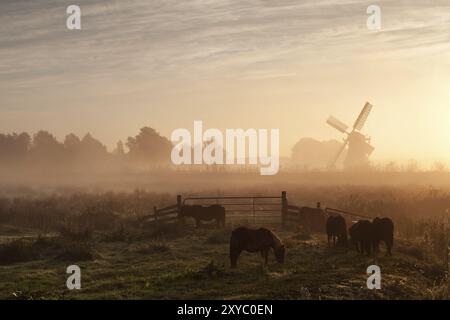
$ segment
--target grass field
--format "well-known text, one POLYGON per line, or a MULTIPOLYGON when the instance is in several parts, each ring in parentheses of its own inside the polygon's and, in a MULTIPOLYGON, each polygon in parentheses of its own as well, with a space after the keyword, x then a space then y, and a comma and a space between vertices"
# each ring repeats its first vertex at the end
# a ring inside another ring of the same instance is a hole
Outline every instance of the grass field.
POLYGON ((96 233, 83 239, 70 239, 57 234, 42 237, 30 230, 1 226, 0 231, 0 256, 12 246, 15 251, 23 253, 14 260, 0 266, 0 299, 449 299, 449 287, 445 268, 425 247, 414 240, 397 240, 393 257, 366 258, 360 255, 355 250, 340 248, 328 248, 323 235, 309 235, 292 232, 278 232, 287 247, 286 264, 278 265, 271 254, 268 267, 264 267, 259 254, 242 254, 236 270, 229 269, 228 246, 230 230, 178 228, 164 230, 153 234, 122 230, 114 232, 96 233), (380 266, 382 275, 382 290, 369 290, 366 286, 366 268, 374 263, 380 266), (67 290, 66 285, 66 267, 72 263, 81 267, 81 290, 67 290), (23 239, 14 241, 15 237, 23 239))

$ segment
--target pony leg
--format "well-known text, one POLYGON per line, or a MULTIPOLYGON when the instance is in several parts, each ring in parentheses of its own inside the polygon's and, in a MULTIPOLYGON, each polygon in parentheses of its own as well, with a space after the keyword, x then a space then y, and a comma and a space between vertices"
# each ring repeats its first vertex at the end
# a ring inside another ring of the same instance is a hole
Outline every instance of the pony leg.
POLYGON ((380 251, 379 244, 380 246, 380 240, 379 242, 378 240, 374 242, 373 249, 375 253, 379 253, 380 251))
POLYGON ((230 260, 231 268, 236 268, 237 266, 237 261, 241 253, 241 251, 233 252, 232 253, 230 249, 230 260))
POLYGON ((394 240, 393 233, 391 237, 389 237, 389 241, 387 242, 389 242, 387 246, 388 248, 388 252, 389 256, 393 256, 392 255, 391 251, 394 244, 394 240))
POLYGON ((392 251, 393 241, 394 240, 388 239, 390 240, 386 242, 387 252, 386 251, 386 256, 392 256, 391 249, 392 251))
POLYGON ((267 266, 268 264, 268 256, 269 250, 267 249, 265 249, 264 252, 265 265, 267 266))

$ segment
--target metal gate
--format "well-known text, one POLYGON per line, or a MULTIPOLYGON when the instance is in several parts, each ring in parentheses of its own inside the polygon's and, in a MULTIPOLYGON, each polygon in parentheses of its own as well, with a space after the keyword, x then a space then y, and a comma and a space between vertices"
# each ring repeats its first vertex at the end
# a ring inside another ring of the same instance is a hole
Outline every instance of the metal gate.
POLYGON ((232 226, 239 225, 268 226, 279 227, 282 221, 283 203, 283 199, 286 199, 286 193, 282 191, 281 196, 190 196, 183 198, 182 205, 210 205, 217 204, 223 206, 226 211, 226 224, 232 226))

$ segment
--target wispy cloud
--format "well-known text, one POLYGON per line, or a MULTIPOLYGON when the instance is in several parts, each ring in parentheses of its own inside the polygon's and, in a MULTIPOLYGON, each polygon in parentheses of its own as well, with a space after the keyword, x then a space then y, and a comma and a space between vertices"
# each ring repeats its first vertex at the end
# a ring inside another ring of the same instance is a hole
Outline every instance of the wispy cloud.
MULTIPOLYGON (((244 70, 251 75, 264 77, 288 74, 285 69, 276 66, 305 64, 338 59, 367 59, 392 53, 410 55, 412 50, 424 48, 438 52, 450 47, 450 3, 446 0, 427 1, 423 0, 410 1, 377 1, 382 9, 383 29, 378 33, 369 32, 365 26, 367 16, 365 10, 372 1, 311 0, 304 1, 290 0, 273 1, 267 0, 199 0, 189 1, 167 0, 132 0, 128 1, 108 0, 81 0, 76 2, 82 7, 82 31, 70 31, 65 28, 65 9, 73 1, 39 0, 3 0, 0 4, 0 84, 4 88, 37 87, 47 82, 60 83, 105 79, 136 73, 148 78, 168 76, 186 71, 199 76, 236 75, 244 70)), ((424 51, 416 50, 417 55, 424 51)))

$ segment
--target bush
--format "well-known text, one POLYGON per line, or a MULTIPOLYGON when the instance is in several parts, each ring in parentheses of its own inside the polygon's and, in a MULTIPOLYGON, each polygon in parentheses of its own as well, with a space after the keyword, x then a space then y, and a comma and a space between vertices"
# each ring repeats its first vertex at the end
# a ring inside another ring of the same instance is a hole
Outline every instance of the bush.
POLYGON ((91 239, 92 239, 92 232, 90 229, 86 228, 77 228, 71 225, 65 225, 61 227, 59 232, 61 237, 65 240, 72 241, 87 241, 91 239))
POLYGON ((142 236, 142 232, 139 231, 134 229, 126 228, 122 225, 120 228, 107 232, 102 233, 100 237, 100 241, 109 242, 129 242, 139 240, 141 240, 142 236))
POLYGON ((68 261, 73 262, 94 260, 96 255, 93 247, 87 243, 71 242, 66 244, 60 248, 59 252, 56 257, 57 260, 68 261))
POLYGON ((14 240, 14 241, 0 245, 0 264, 5 265, 14 264, 14 263, 31 261, 39 258, 39 251, 37 250, 34 242, 23 240, 14 240))
POLYGON ((129 193, 116 192, 95 193, 67 189, 69 190, 60 190, 52 194, 37 193, 32 190, 27 191, 17 190, 18 195, 11 198, 0 197, 0 223, 23 228, 39 229, 46 232, 59 230, 61 225, 71 221, 81 227, 96 230, 108 230, 123 222, 135 217, 147 214, 152 211, 154 206, 163 207, 173 203, 173 197, 166 194, 158 194, 139 190, 129 193))

